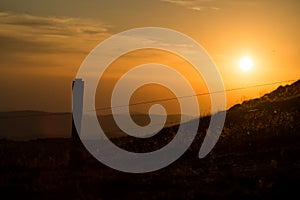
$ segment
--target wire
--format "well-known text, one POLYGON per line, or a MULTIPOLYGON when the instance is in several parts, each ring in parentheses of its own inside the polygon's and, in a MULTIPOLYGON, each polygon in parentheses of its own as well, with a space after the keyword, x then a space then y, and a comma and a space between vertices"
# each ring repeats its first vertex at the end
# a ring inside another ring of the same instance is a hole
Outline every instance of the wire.
POLYGON ((203 96, 213 94, 228 92, 239 90, 247 89, 252 88, 265 86, 277 84, 288 82, 292 82, 296 80, 286 80, 284 81, 279 81, 271 83, 262 84, 245 87, 236 88, 225 90, 220 91, 216 91, 209 93, 210 92, 205 93, 201 93, 192 95, 182 96, 177 97, 160 99, 148 101, 133 103, 126 105, 121 105, 110 107, 97 108, 93 110, 88 110, 87 112, 99 111, 104 110, 108 110, 112 108, 116 108, 134 106, 146 104, 160 102, 165 101, 169 101, 179 99, 189 98, 197 96, 203 96))
MULTIPOLYGON (((297 80, 283 80, 285 81, 280 81, 269 83, 255 85, 251 86, 236 88, 234 88, 226 90, 203 93, 195 94, 194 95, 182 96, 171 98, 167 98, 154 100, 148 101, 139 102, 126 105, 122 105, 111 107, 109 107, 97 108, 93 110, 89 110, 86 112, 90 112, 104 110, 108 110, 112 108, 126 107, 133 106, 141 105, 146 104, 160 102, 165 101, 169 101, 179 99, 189 98, 197 96, 201 96, 215 94, 219 93, 228 92, 234 91, 247 89, 252 88, 265 86, 278 84, 282 83, 293 82, 297 80)), ((17 118, 22 118, 37 117, 42 116, 61 115, 71 115, 71 113, 42 113, 38 114, 28 114, 12 116, 0 116, 0 119, 17 118)))

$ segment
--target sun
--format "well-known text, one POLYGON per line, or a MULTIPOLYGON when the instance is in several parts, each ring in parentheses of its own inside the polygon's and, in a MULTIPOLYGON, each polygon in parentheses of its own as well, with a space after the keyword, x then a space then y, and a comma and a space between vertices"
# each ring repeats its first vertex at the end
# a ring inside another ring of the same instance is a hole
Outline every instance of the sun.
POLYGON ((253 62, 251 58, 247 57, 244 57, 240 59, 240 67, 243 71, 247 71, 251 70, 251 69, 253 66, 253 62))

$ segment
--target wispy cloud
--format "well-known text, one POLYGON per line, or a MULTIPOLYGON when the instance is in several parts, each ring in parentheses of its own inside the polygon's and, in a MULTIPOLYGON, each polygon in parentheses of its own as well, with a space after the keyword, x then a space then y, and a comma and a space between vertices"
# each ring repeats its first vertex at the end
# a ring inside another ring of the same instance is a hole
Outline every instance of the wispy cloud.
POLYGON ((207 10, 214 11, 218 11, 223 8, 226 7, 235 5, 236 6, 251 6, 264 2, 260 0, 161 0, 161 1, 174 4, 185 7, 185 8, 196 11, 209 11, 207 10))
POLYGON ((80 58, 83 57, 95 46, 110 35, 109 30, 109 26, 101 22, 89 19, 85 19, 61 17, 45 17, 26 14, 7 12, 0 12, 0 57, 1 61, 0 65, 0 69, 9 68, 13 66, 28 68, 62 67, 62 70, 66 69, 66 66, 78 66, 80 63, 80 58), (74 64, 75 62, 79 64, 74 64))
MULTIPOLYGON (((47 17, 36 16, 25 14, 19 14, 4 12, 0 12, 0 26, 13 29, 17 27, 20 29, 22 28, 25 32, 36 33, 42 34, 42 36, 72 36, 81 34, 92 35, 106 33, 108 26, 100 22, 96 22, 88 19, 72 18, 47 17)), ((1 29, 0 34, 5 33, 5 30, 1 29)))
POLYGON ((216 6, 216 0, 161 0, 161 1, 170 3, 179 5, 191 10, 197 11, 212 10, 216 11, 220 9, 220 8, 216 6))

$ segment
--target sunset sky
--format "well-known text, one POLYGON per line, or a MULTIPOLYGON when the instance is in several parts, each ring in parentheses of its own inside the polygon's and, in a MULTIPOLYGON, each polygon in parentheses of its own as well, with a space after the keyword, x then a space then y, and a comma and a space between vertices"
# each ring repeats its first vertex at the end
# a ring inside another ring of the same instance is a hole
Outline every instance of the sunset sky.
MULTIPOLYGON (((55 112, 71 112, 71 84, 83 60, 94 47, 102 41, 114 34, 133 28, 150 26, 167 28, 182 32, 195 40, 205 48, 216 64, 222 76, 226 89, 239 88, 262 84, 288 80, 296 80, 300 78, 299 54, 300 50, 300 1, 296 0, 153 0, 91 0, 87 1, 77 0, 28 0, 24 1, 16 0, 0 0, 0 7, 0 89, 1 93, 0 106, 0 111, 17 110, 39 110, 55 112), (253 63, 253 67, 248 71, 240 68, 240 60, 245 56, 249 57, 253 63)), ((150 52, 144 51, 125 56, 114 64, 115 68, 107 75, 108 83, 113 83, 120 72, 120 66, 124 66, 153 61, 157 63, 161 60, 185 72, 183 61, 165 52, 150 52), (148 55, 152 55, 150 60, 148 55)), ((247 99, 255 98, 276 88, 279 84, 235 91, 227 92, 228 107, 247 99)), ((206 92, 201 80, 198 86, 194 86, 197 93, 206 92)), ((147 99, 146 92, 139 94, 147 99)), ((194 75, 186 75, 192 79, 194 75)))

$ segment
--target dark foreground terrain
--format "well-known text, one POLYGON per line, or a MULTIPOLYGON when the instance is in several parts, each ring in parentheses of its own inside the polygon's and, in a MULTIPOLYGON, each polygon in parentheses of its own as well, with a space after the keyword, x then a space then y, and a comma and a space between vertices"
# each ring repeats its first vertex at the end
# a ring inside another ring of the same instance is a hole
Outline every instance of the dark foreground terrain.
MULTIPOLYGON (((197 155, 207 127, 209 122, 209 117, 202 118, 200 122, 199 133, 191 146, 183 156, 171 165, 159 171, 143 174, 132 174, 119 172, 103 165, 94 159, 79 146, 76 147, 78 154, 74 153, 75 145, 71 139, 40 139, 29 141, 20 141, 0 140, 0 189, 1 199, 18 199, 22 198, 39 199, 209 199, 249 199, 292 198, 299 199, 300 183, 300 108, 300 81, 289 86, 281 87, 259 99, 251 100, 235 106, 228 111, 225 126, 220 139, 211 153, 203 159, 198 159, 197 155)), ((133 151, 147 151, 162 146, 176 132, 177 127, 163 129, 159 137, 149 139, 149 143, 141 143, 131 138, 117 138, 112 141, 118 145, 133 151)))

